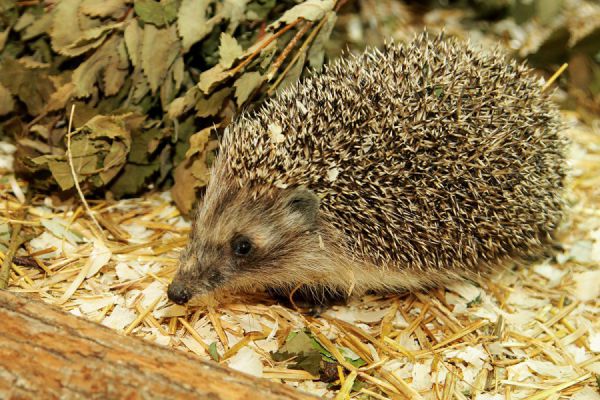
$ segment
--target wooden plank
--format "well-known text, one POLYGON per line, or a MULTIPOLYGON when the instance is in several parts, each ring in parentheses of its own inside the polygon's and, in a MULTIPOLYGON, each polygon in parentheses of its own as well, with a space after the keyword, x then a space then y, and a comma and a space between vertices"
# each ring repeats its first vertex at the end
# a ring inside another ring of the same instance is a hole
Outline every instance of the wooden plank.
POLYGON ((133 337, 127 337, 100 325, 69 314, 53 306, 0 290, 0 399, 195 399, 219 400, 223 399, 308 400, 317 398, 294 390, 284 385, 253 377, 231 370, 213 362, 204 361, 193 355, 159 346, 133 337))

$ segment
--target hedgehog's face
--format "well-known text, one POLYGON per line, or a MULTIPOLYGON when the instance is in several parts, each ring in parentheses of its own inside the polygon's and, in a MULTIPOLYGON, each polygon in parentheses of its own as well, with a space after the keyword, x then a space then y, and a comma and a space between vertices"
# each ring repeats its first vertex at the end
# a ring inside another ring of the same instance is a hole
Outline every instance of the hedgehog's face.
POLYGON ((184 304, 195 295, 204 294, 223 287, 235 289, 262 286, 267 282, 285 281, 285 268, 280 267, 298 257, 300 252, 310 243, 314 246, 315 235, 310 233, 316 231, 319 200, 315 194, 308 190, 301 188, 282 190, 278 189, 274 195, 254 195, 246 189, 231 190, 220 185, 210 185, 204 198, 198 206, 188 245, 181 256, 179 269, 168 290, 168 297, 177 304, 184 304))

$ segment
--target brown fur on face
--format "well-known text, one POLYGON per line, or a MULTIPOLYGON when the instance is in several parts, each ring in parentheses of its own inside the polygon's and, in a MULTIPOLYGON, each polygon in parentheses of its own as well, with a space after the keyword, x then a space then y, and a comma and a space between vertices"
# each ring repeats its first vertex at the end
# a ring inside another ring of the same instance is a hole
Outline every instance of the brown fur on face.
POLYGON ((291 287, 298 284, 312 284, 329 280, 334 268, 334 260, 339 269, 344 263, 334 259, 325 249, 323 237, 327 225, 318 214, 319 199, 313 193, 303 187, 288 189, 268 189, 241 187, 233 183, 231 179, 220 179, 215 176, 196 212, 189 244, 181 254, 180 267, 174 280, 175 284, 185 287, 191 295, 203 294, 224 287, 236 289, 263 287, 291 287), (246 255, 235 255, 235 242, 241 237, 251 242, 251 251, 246 255))

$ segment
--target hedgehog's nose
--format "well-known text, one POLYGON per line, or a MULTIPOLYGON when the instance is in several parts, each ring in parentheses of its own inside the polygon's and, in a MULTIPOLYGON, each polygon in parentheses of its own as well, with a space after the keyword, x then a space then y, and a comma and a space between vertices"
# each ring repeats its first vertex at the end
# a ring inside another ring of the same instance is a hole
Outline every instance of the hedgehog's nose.
POLYGON ((191 291, 184 285, 182 283, 174 281, 169 286, 167 292, 168 298, 175 303, 179 305, 182 305, 186 303, 191 299, 192 295, 191 291))

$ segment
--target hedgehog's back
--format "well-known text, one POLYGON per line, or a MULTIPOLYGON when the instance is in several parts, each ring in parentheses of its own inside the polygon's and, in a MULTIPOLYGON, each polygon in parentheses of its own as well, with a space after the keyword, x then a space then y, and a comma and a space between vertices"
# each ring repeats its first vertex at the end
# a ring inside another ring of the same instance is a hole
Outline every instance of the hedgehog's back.
POLYGON ((564 158, 558 113, 529 69, 494 53, 477 52, 460 43, 438 37, 431 40, 425 33, 406 46, 389 45, 381 52, 376 50, 330 64, 322 75, 309 78, 267 104, 257 113, 241 117, 232 127, 224 142, 227 166, 240 182, 284 186, 304 185, 321 195, 324 219, 346 233, 350 249, 376 264, 423 269, 477 269, 509 256, 526 256, 538 251, 559 222, 564 158))

